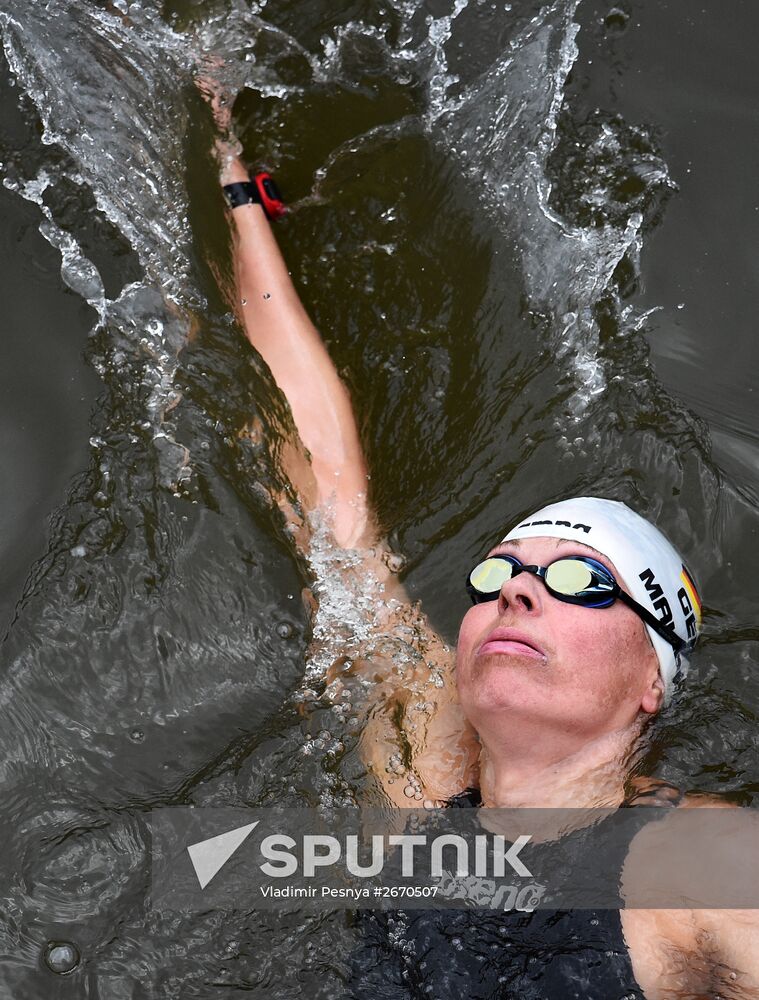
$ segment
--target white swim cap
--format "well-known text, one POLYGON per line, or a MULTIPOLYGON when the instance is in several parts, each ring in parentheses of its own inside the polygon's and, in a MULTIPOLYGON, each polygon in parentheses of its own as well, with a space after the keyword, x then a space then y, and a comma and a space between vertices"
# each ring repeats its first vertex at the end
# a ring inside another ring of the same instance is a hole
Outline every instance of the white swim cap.
POLYGON ((544 536, 575 540, 591 546, 611 560, 622 576, 628 592, 639 604, 648 609, 688 645, 677 656, 672 646, 647 625, 648 632, 659 661, 667 701, 670 697, 675 680, 685 675, 688 665, 687 656, 695 644, 701 625, 701 603, 694 583, 679 554, 657 528, 621 502, 591 497, 579 497, 546 506, 524 520, 507 534, 503 541, 544 536))

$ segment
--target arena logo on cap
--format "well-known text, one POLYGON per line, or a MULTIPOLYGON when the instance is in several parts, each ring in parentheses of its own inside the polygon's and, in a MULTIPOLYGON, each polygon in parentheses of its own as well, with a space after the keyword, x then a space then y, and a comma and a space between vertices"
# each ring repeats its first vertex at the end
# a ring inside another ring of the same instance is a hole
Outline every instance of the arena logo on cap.
POLYGON ((565 527, 575 530, 583 530, 587 535, 591 530, 591 526, 581 523, 573 524, 569 521, 565 520, 555 520, 546 519, 527 522, 520 524, 516 530, 520 530, 524 528, 538 526, 551 525, 565 527))

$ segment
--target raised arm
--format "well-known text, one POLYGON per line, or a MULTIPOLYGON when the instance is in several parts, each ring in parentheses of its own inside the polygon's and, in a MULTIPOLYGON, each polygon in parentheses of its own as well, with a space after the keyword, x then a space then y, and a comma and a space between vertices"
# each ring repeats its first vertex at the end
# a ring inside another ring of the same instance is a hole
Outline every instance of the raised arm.
MULTIPOLYGON (((426 799, 444 799, 470 785, 479 750, 456 702, 452 655, 419 609, 411 609, 403 587, 388 567, 388 551, 380 541, 367 497, 367 470, 349 397, 319 335, 301 303, 262 207, 254 203, 231 209, 235 247, 235 265, 240 314, 248 340, 263 357, 290 406, 298 433, 311 458, 308 470, 287 469, 306 511, 314 508, 329 522, 338 547, 362 549, 360 563, 351 562, 344 572, 375 576, 384 587, 385 604, 376 611, 373 629, 376 633, 411 635, 424 662, 401 676, 393 663, 375 655, 356 659, 353 670, 367 680, 368 716, 362 739, 363 757, 390 799, 403 806, 420 804, 404 790, 411 784, 426 799), (399 777, 397 765, 388 765, 401 754, 406 781, 399 777)), ((221 134, 217 146, 223 185, 250 180, 248 171, 240 160, 230 133, 230 108, 211 79, 200 81, 201 90, 211 105, 221 134)))
MULTIPOLYGON (((300 301, 262 207, 257 204, 246 204, 232 210, 237 283, 245 335, 267 363, 277 384, 288 400, 300 438, 309 452, 316 488, 315 507, 330 516, 336 542, 343 547, 365 545, 373 541, 366 498, 367 472, 348 393, 338 375, 322 341, 300 301)), ((223 184, 249 180, 248 172, 237 157, 231 156, 225 165, 223 184)))
MULTIPOLYGON (((247 338, 264 359, 279 387, 287 398, 300 439, 310 454, 311 482, 294 482, 306 506, 318 510, 330 522, 337 545, 348 548, 371 545, 377 539, 367 500, 367 470, 347 389, 340 379, 322 341, 301 302, 262 207, 251 202, 231 209, 239 313, 247 338)), ((231 136, 231 107, 220 86, 210 76, 198 81, 201 91, 210 104, 220 133, 216 145, 222 185, 251 180, 249 173, 237 154, 239 145, 231 136)))

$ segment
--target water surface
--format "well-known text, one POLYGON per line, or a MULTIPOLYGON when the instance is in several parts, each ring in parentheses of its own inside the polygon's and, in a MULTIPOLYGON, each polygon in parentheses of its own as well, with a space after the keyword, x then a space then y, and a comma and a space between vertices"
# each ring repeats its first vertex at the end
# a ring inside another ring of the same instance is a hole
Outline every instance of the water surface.
MULTIPOLYGON (((294 210, 278 231, 293 274, 354 397, 381 522, 407 565, 407 584, 451 642, 466 605, 462 570, 504 527, 545 501, 583 492, 613 494, 656 518, 685 554, 706 598, 706 631, 685 691, 655 728, 646 768, 686 787, 752 798, 756 784, 757 639, 757 436, 753 418, 757 225, 753 6, 657 4, 417 2, 246 3, 241 0, 37 4, 0 0, 6 63, 2 72, 2 275, 4 296, 2 578, 3 631, 0 746, 4 830, 1 995, 31 997, 225 997, 246 989, 268 996, 337 997, 353 938, 344 916, 249 915, 233 924, 220 914, 174 921, 148 913, 147 813, 160 804, 355 801, 367 784, 356 748, 356 712, 324 697, 318 669, 303 694, 310 623, 301 592, 337 580, 328 554, 301 560, 270 498, 283 484, 279 447, 293 433, 286 406, 229 312, 229 241, 210 153, 212 123, 191 81, 199 50, 224 52, 246 156, 275 170, 294 210), (43 966, 44 947, 56 939, 75 943, 82 959, 66 977, 43 966)), ((322 624, 338 656, 356 640, 336 623, 349 617, 348 596, 338 591, 322 624)))

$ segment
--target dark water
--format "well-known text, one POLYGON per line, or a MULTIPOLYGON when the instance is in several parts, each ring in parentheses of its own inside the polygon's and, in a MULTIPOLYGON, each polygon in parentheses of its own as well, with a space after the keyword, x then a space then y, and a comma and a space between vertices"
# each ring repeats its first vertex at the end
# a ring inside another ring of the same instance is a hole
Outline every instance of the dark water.
POLYGON ((195 52, 225 52, 246 156, 274 168, 295 209, 279 233, 293 273, 354 396, 382 523, 407 562, 409 587, 451 640, 463 611, 462 568, 508 524, 540 503, 582 491, 612 494, 655 516, 687 557, 706 597, 706 631, 685 692, 658 723, 646 766, 688 787, 753 797, 759 775, 754 743, 759 696, 756 603, 758 452, 755 422, 757 266, 755 8, 749 5, 619 4, 533 4, 358 2, 345 5, 235 2, 100 3, 0 0, 0 20, 7 61, 2 71, 3 455, 0 736, 3 813, 0 997, 226 997, 243 989, 274 996, 337 997, 352 938, 344 915, 159 918, 148 911, 147 813, 159 804, 352 801, 364 785, 351 710, 320 697, 320 665, 304 663, 310 628, 300 591, 322 585, 321 633, 336 655, 356 641, 355 602, 339 588, 330 553, 317 551, 310 567, 300 559, 268 496, 282 486, 279 443, 292 434, 285 404, 241 337, 213 275, 229 280, 229 247, 210 155, 211 122, 191 83, 195 52), (41 961, 47 944, 74 941, 82 959, 70 976, 55 975, 41 961), (262 430, 253 440, 239 433, 252 422, 262 430))

